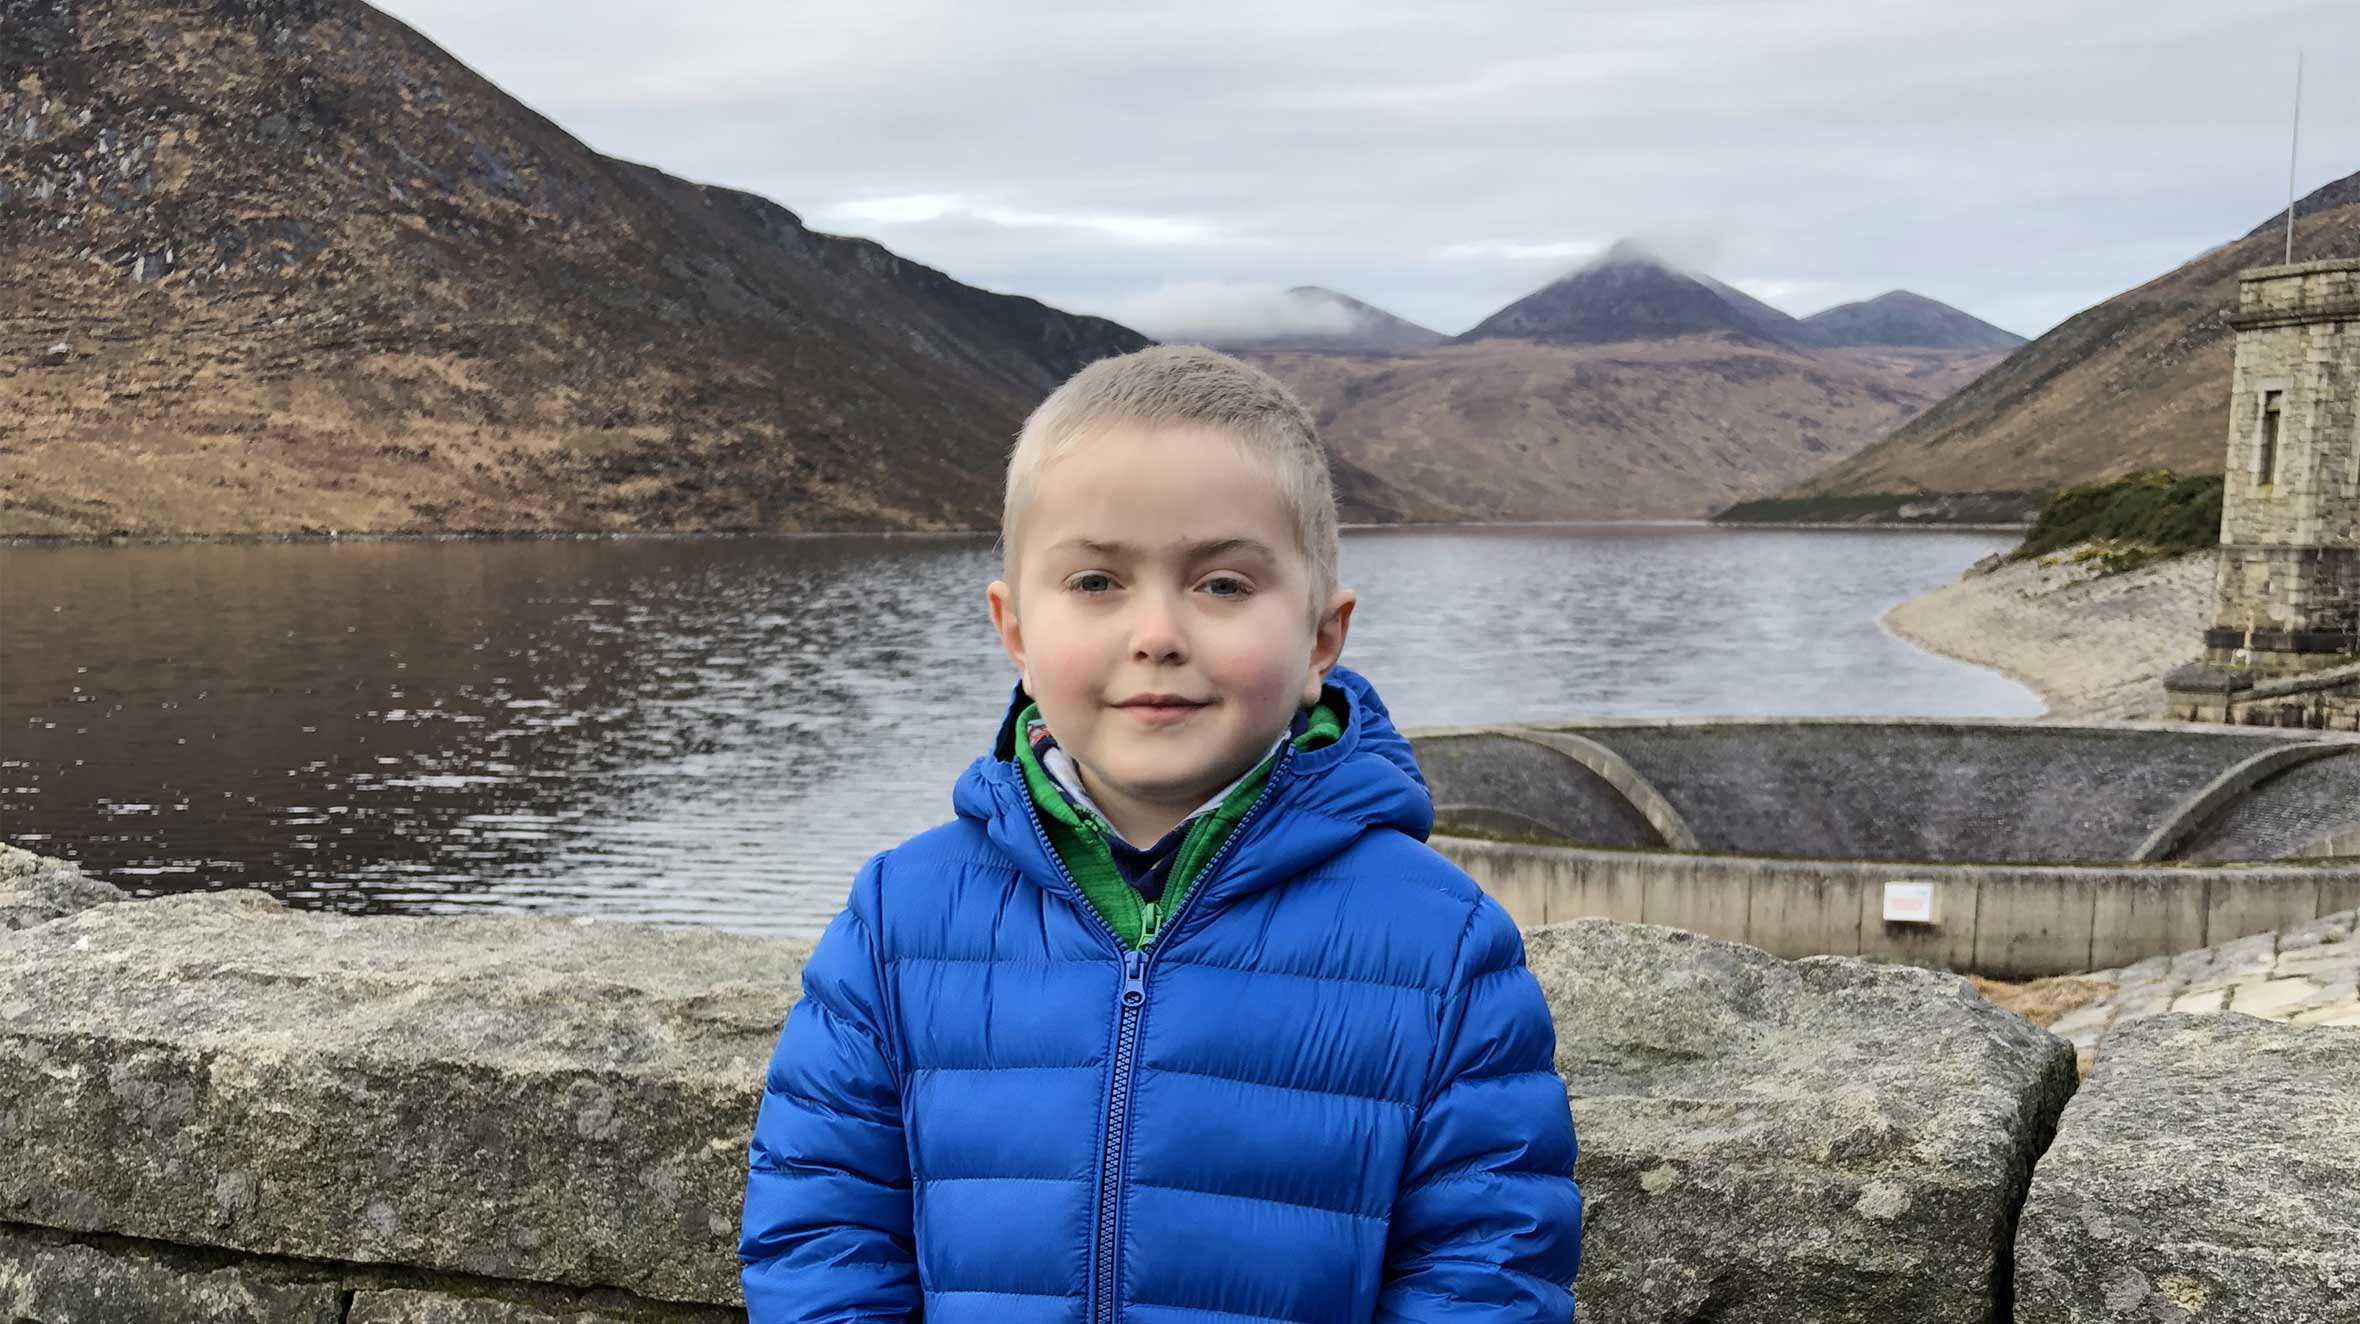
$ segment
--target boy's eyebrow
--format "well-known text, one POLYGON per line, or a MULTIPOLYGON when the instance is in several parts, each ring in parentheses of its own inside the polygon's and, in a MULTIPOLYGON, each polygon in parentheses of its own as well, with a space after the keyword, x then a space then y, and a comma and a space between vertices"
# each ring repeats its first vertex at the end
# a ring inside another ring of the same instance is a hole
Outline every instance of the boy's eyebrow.
MULTIPOLYGON (((1276 555, 1268 544, 1256 538, 1238 536, 1184 542, 1178 545, 1184 559, 1193 561, 1241 553, 1275 561, 1276 555)), ((1076 537, 1064 540, 1052 546, 1050 551, 1077 550, 1091 555, 1108 556, 1122 556, 1136 551, 1134 545, 1117 540, 1101 540, 1076 537)))

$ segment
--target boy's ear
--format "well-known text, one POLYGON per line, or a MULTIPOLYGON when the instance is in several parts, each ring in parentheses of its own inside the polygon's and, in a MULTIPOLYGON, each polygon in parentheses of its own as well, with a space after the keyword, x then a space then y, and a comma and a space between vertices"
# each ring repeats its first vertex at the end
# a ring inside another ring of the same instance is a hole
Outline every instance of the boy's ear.
POLYGON ((1351 590, 1339 589, 1334 591, 1315 628, 1314 646, 1301 700, 1301 706, 1311 706, 1318 702, 1328 674, 1337 664, 1344 646, 1357 596, 1351 590))
POLYGON ((993 627, 1006 653, 1018 671, 1020 680, 1029 695, 1030 688, 1020 627, 1013 600, 1013 593, 1006 581, 994 580, 987 588, 986 596, 993 627))

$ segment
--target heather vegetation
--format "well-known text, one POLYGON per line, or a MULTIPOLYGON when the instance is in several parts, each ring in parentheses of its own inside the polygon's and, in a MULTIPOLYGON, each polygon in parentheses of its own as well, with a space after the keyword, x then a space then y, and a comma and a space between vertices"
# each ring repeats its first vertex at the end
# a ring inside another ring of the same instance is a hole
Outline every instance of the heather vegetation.
POLYGON ((2103 559, 2107 572, 2126 570, 2149 562, 2215 546, 2220 540, 2224 483, 2222 475, 2178 475, 2166 469, 2151 469, 2106 482, 2073 486, 2060 491, 2045 504, 2034 525, 2010 559, 2028 559, 2079 546, 2088 548, 2082 555, 2103 559))

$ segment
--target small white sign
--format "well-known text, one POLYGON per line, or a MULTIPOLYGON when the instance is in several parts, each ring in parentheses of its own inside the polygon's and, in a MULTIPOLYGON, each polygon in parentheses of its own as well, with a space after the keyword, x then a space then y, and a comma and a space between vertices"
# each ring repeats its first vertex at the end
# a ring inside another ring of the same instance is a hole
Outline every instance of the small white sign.
POLYGON ((1935 924, 1935 884, 1927 882, 1890 881, 1884 885, 1883 918, 1887 923, 1935 924))

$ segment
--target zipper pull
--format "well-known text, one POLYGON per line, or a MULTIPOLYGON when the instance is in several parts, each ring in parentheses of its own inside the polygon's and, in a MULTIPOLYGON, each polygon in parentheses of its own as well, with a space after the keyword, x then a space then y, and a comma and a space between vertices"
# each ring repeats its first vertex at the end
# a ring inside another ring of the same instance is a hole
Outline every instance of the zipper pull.
POLYGON ((1121 1001, 1126 1008, 1136 1008, 1144 1002, 1144 952, 1137 949, 1126 951, 1124 958, 1124 983, 1121 1001))
POLYGON ((1159 928, 1161 916, 1161 908, 1159 902, 1143 902, 1141 914, 1142 928, 1142 947, 1152 941, 1159 928))

